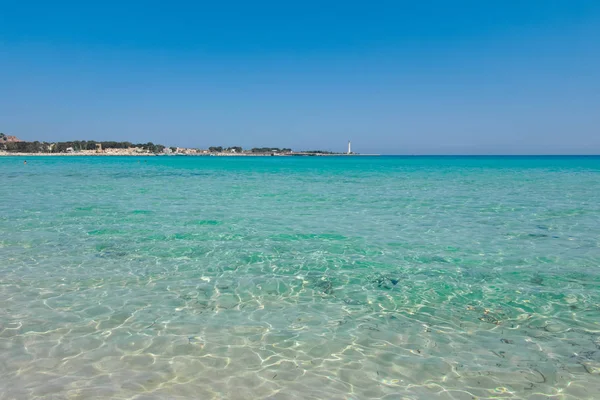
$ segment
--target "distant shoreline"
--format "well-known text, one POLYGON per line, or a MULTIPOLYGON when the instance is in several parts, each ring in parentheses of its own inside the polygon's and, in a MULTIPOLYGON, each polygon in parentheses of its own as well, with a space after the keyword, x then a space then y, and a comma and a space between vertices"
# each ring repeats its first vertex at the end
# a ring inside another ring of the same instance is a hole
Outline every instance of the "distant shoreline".
POLYGON ((0 157, 54 157, 58 156, 73 157, 326 157, 339 156, 343 157, 366 156, 380 156, 380 154, 343 154, 301 153, 275 154, 265 153, 250 153, 246 154, 224 153, 192 154, 175 154, 171 155, 165 154, 141 153, 131 154, 121 153, 123 154, 113 153, 24 153, 0 152, 0 157))
MULTIPOLYGON (((257 157, 272 156, 356 156, 363 155, 351 152, 351 143, 348 142, 348 152, 335 152, 313 149, 295 151, 290 148, 268 147, 255 147, 245 150, 240 146, 227 147, 219 146, 212 146, 207 149, 173 147, 169 147, 151 142, 134 144, 130 142, 104 141, 89 141, 45 142, 34 141, 34 142, 23 141, 14 136, 10 136, 0 133, 0 156, 32 157, 38 156, 161 156, 226 156, 230 157, 251 156, 257 157)), ((367 154, 373 156, 379 154, 367 154)))
POLYGON ((160 155, 148 153, 130 154, 114 154, 106 153, 90 154, 82 153, 84 154, 74 153, 26 153, 0 152, 0 157, 8 157, 12 156, 25 157, 52 157, 56 156, 75 157, 113 157, 117 156, 132 157, 151 157, 158 156, 160 155))

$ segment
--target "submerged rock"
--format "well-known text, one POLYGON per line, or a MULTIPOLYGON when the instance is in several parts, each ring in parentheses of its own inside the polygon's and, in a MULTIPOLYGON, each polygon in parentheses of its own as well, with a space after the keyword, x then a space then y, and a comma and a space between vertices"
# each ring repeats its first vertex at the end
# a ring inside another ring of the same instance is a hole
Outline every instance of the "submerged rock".
POLYGON ((333 294, 334 290, 333 289, 333 285, 331 281, 326 279, 318 280, 315 286, 322 292, 329 295, 333 294))
POLYGON ((497 325, 501 324, 500 323, 500 321, 496 318, 491 315, 487 314, 484 314, 483 316, 479 318, 479 320, 485 322, 497 325))
POLYGON ((531 278, 530 282, 534 284, 541 285, 543 284, 543 277, 539 275, 535 275, 531 278))
POLYGON ((376 274, 370 278, 371 283, 375 284, 378 288, 383 289, 390 290, 394 288, 400 281, 397 277, 393 277, 389 275, 385 274, 376 274))

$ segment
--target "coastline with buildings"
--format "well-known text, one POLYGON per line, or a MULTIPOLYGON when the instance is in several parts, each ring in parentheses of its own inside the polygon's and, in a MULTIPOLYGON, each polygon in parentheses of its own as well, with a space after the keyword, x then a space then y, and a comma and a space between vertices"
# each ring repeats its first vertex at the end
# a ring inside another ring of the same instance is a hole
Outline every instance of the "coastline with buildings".
POLYGON ((361 154, 352 152, 350 140, 348 144, 348 151, 343 153, 319 150, 295 151, 289 148, 268 147, 245 149, 239 146, 231 147, 210 147, 206 149, 178 147, 170 147, 150 142, 143 144, 135 144, 128 142, 100 141, 77 141, 48 143, 35 141, 33 142, 23 141, 14 136, 10 136, 0 133, 0 156, 208 156, 231 157, 297 156, 375 156, 379 154, 361 154))

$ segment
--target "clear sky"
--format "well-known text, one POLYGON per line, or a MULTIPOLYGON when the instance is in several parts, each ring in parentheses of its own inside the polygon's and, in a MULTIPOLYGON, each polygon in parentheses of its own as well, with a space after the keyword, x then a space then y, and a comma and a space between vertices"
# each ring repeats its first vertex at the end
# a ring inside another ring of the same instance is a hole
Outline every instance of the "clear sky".
POLYGON ((49 141, 82 139, 144 141, 189 147, 228 146, 272 146, 343 151, 349 138, 355 151, 403 154, 475 154, 600 153, 600 0, 510 0, 312 1, 112 1, 54 1, 0 0, 0 131, 27 140, 49 141))

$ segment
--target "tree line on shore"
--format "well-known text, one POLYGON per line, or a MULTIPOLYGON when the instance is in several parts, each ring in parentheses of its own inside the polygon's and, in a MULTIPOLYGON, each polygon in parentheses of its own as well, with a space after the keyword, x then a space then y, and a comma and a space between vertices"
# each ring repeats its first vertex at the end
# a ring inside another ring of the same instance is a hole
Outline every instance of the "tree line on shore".
MULTIPOLYGON (((71 149, 76 152, 84 150, 96 150, 99 144, 103 150, 108 149, 118 149, 139 148, 151 153, 163 153, 165 146, 160 144, 155 144, 151 142, 135 144, 131 142, 103 141, 78 141, 52 142, 54 143, 35 141, 31 142, 23 141, 6 141, 6 138, 11 138, 0 132, 0 150, 15 153, 67 153, 67 149, 71 149)), ((288 148, 264 147, 251 148, 250 150, 245 150, 240 146, 225 147, 221 146, 212 146, 207 149, 211 153, 220 153, 224 152, 233 153, 252 153, 256 154, 291 153, 292 149, 288 148)), ((305 153, 324 154, 334 154, 328 151, 314 150, 305 153)), ((171 152, 175 153, 178 149, 175 147, 170 147, 171 152)))
POLYGON ((166 146, 150 142, 143 144, 134 144, 130 142, 102 141, 78 141, 58 142, 52 143, 35 141, 31 142, 20 141, 18 142, 10 142, 1 144, 0 149, 8 152, 25 153, 66 153, 68 148, 72 148, 73 151, 90 150, 96 150, 98 143, 104 149, 116 149, 139 148, 143 149, 152 153, 161 153, 166 146))
MULTIPOLYGON (((251 153, 288 153, 292 152, 292 149, 288 148, 266 147, 262 147, 260 148, 253 148, 248 151, 251 153)), ((240 146, 225 147, 219 146, 212 146, 208 148, 209 152, 216 153, 226 152, 235 153, 241 153, 245 150, 240 146)))

